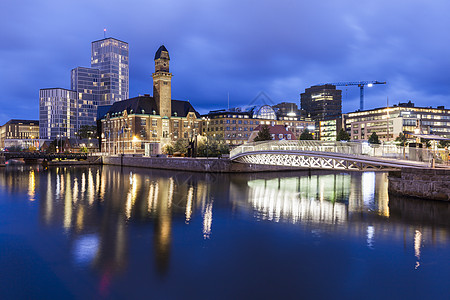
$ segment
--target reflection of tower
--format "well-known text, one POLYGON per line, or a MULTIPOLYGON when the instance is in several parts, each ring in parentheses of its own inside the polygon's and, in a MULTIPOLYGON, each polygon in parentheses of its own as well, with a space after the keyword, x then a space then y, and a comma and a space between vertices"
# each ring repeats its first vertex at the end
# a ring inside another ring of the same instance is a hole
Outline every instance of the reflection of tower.
POLYGON ((172 220, 171 213, 172 200, 174 188, 174 182, 171 177, 168 182, 163 182, 167 180, 162 180, 158 183, 160 187, 159 194, 154 195, 157 199, 157 216, 154 231, 154 245, 156 264, 156 270, 163 276, 167 271, 169 266, 170 258, 171 234, 171 224, 172 220))
POLYGON ((170 213, 162 213, 160 212, 154 228, 154 244, 155 250, 156 268, 159 273, 163 276, 167 271, 169 266, 170 258, 171 232, 171 217, 170 213))

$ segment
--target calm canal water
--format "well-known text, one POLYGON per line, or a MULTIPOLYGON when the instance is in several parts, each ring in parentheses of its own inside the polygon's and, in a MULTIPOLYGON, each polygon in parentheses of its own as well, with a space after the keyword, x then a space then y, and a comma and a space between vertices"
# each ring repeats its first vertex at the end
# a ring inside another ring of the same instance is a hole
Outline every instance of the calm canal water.
POLYGON ((25 165, 0 169, 0 299, 312 299, 450 299, 450 204, 390 197, 387 192, 387 173, 348 173, 302 172, 222 175, 111 167, 43 168, 25 165))

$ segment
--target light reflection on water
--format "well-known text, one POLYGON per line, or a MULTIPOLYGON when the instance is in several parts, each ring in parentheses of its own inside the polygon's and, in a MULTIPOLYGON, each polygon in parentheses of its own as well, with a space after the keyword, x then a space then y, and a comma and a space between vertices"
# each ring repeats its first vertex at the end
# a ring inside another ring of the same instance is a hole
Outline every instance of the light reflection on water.
POLYGON ((344 236, 348 239, 355 239, 370 251, 374 251, 387 241, 398 241, 406 246, 414 262, 411 266, 416 270, 424 264, 423 246, 447 245, 450 239, 448 230, 450 213, 448 205, 395 198, 390 199, 387 190, 387 173, 332 173, 328 172, 217 175, 107 167, 100 168, 51 168, 46 170, 26 166, 19 168, 8 168, 0 171, 0 191, 14 200, 17 195, 24 194, 30 202, 36 203, 42 229, 38 230, 39 234, 47 234, 45 228, 61 229, 68 241, 73 263, 84 270, 97 270, 100 274, 98 295, 108 295, 114 287, 113 278, 123 273, 131 272, 138 258, 133 244, 142 237, 142 230, 151 229, 149 236, 141 246, 152 248, 148 252, 153 254, 153 267, 157 275, 163 278, 169 271, 178 268, 170 262, 184 251, 177 247, 181 232, 193 243, 221 241, 224 225, 236 219, 271 224, 280 223, 306 230, 314 240, 323 240, 330 235, 344 236), (222 234, 215 232, 216 228, 222 228, 222 234))

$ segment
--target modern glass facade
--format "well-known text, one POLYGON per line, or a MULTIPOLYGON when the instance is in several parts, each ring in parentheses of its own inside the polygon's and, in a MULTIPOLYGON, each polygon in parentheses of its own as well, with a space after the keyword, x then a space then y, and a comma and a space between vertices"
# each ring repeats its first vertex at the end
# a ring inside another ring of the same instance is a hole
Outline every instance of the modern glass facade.
POLYGON ((41 89, 39 96, 39 135, 41 139, 53 139, 62 137, 66 137, 70 138, 75 136, 76 128, 77 98, 77 92, 61 88, 52 88, 50 89, 41 89))
POLYGON ((97 108, 99 104, 100 96, 99 86, 100 76, 100 71, 97 69, 80 67, 71 70, 71 89, 77 93, 77 110, 75 118, 77 131, 82 126, 88 125, 91 126, 96 124, 97 108))
POLYGON ((129 48, 128 43, 112 38, 107 38, 101 40, 92 42, 91 63, 91 67, 100 70, 99 92, 100 96, 99 105, 109 105, 115 102, 128 99, 129 97, 129 48))
POLYGON ((39 118, 40 124, 39 131, 42 139, 54 139, 58 137, 74 137, 79 128, 86 125, 96 125, 97 115, 97 108, 101 105, 109 105, 115 102, 128 99, 129 95, 129 74, 128 51, 128 44, 113 38, 108 38, 92 42, 91 64, 91 68, 85 67, 78 67, 71 70, 71 90, 59 88, 40 89, 40 114, 39 118))
POLYGON ((313 86, 309 88, 305 89, 305 92, 301 94, 301 108, 307 112, 313 120, 323 120, 334 119, 340 117, 342 113, 342 99, 341 90, 337 90, 335 85, 321 85, 319 86, 313 86))

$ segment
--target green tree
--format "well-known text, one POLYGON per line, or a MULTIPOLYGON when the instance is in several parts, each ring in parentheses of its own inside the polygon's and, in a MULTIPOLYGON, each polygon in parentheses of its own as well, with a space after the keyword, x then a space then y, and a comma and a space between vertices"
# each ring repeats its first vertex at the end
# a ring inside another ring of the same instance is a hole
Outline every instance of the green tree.
POLYGON ((6 148, 9 152, 22 152, 23 150, 23 148, 22 147, 17 145, 12 145, 14 146, 10 146, 6 148))
POLYGON ((56 152, 57 142, 59 142, 55 139, 56 140, 51 141, 47 149, 46 150, 47 153, 54 153, 56 152))
POLYGON ((229 154, 229 146, 222 137, 216 136, 215 137, 211 137, 205 138, 207 137, 198 138, 197 145, 197 155, 201 157, 215 157, 219 156, 223 154, 229 154))
POLYGON ((421 142, 425 147, 426 148, 430 148, 431 146, 431 142, 430 140, 421 138, 421 142))
POLYGON ((95 138, 97 137, 97 127, 95 126, 84 125, 80 127, 77 133, 78 138, 82 139, 95 138))
POLYGON ((263 141, 273 140, 272 139, 272 137, 270 133, 270 129, 268 125, 263 125, 257 135, 254 139, 254 142, 263 141))
POLYGON ((407 139, 405 135, 401 132, 397 138, 396 137, 395 142, 397 142, 401 145, 399 146, 406 146, 408 142, 407 143, 407 139))
POLYGON ((379 138, 377 134, 375 133, 377 132, 372 132, 371 136, 369 137, 368 142, 371 144, 380 144, 379 138))
POLYGON ((162 152, 168 155, 173 155, 174 151, 174 148, 172 143, 168 143, 163 146, 162 152))
POLYGON ((188 151, 189 142, 187 139, 181 138, 175 142, 175 143, 173 147, 174 154, 177 153, 177 154, 186 155, 188 151))
POLYGON ((439 140, 438 147, 441 148, 449 147, 450 143, 450 141, 441 140, 440 142, 439 140))
POLYGON ((312 133, 310 133, 308 129, 305 129, 300 136, 299 140, 314 140, 314 137, 312 133))
POLYGON ((336 139, 338 141, 349 141, 350 139, 350 137, 348 133, 343 129, 341 129, 338 133, 336 139))

